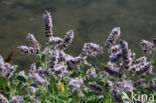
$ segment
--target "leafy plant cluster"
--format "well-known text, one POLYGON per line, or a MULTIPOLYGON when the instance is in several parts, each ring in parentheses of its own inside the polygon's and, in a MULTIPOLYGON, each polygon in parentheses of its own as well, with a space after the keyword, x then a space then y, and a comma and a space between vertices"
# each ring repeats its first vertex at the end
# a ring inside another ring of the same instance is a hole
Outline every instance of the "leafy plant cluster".
MULTIPOLYGON (((0 56, 0 103, 131 103, 150 102, 146 97, 139 97, 139 95, 135 98, 131 98, 132 92, 135 94, 152 94, 154 97, 151 97, 152 100, 155 96, 156 87, 154 67, 156 67, 155 50, 156 39, 154 38, 154 43, 144 40, 141 43, 142 50, 145 52, 146 56, 135 58, 135 54, 128 47, 128 43, 123 40, 119 40, 119 43, 117 45, 116 43, 120 35, 120 27, 115 27, 110 34, 107 39, 105 44, 108 49, 108 53, 110 54, 108 62, 104 62, 96 57, 99 54, 103 54, 103 47, 100 46, 94 43, 85 43, 81 53, 75 57, 64 52, 71 43, 74 36, 73 29, 67 32, 64 38, 56 37, 53 34, 52 27, 53 27, 50 13, 46 10, 43 17, 45 24, 45 36, 47 39, 46 46, 42 50, 40 45, 37 41, 33 34, 28 34, 27 38, 30 44, 30 46, 23 45, 16 48, 21 52, 30 55, 36 55, 36 62, 31 65, 28 73, 21 71, 16 70, 17 66, 11 64, 4 61, 2 56, 0 56), (88 57, 94 57, 95 59, 96 65, 91 65, 87 60, 88 57), (128 98, 124 98, 127 96, 128 98)), ((155 101, 151 101, 154 103, 155 101)))

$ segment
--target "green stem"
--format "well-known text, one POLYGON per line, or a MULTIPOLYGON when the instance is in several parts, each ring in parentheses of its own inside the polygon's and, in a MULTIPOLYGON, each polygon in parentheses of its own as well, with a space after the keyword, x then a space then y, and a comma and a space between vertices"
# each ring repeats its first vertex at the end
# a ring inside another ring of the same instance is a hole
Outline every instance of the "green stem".
MULTIPOLYGON (((61 102, 63 102, 61 99, 54 97, 54 94, 52 95, 50 93, 48 93, 50 97, 53 98, 53 103, 55 103, 55 99, 61 102)), ((46 92, 47 93, 47 90, 44 88, 41 89, 44 90, 44 92, 46 92)), ((67 102, 64 102, 64 103, 67 103, 67 102)), ((54 87, 53 90, 54 90, 54 87)), ((53 92, 54 93, 54 92, 53 92)))
POLYGON ((54 83, 53 85, 53 103, 55 103, 55 100, 54 93, 55 95, 54 90, 54 83))

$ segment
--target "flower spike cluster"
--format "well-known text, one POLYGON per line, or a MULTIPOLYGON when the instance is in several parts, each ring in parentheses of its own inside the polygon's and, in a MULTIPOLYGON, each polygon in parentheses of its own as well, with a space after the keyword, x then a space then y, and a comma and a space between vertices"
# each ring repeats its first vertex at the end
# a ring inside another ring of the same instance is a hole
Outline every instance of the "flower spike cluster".
POLYGON ((110 34, 105 44, 108 48, 112 47, 115 43, 119 37, 120 35, 120 27, 115 27, 110 34))
POLYGON ((92 89, 99 92, 102 92, 103 89, 101 85, 96 83, 92 83, 88 85, 92 88, 90 89, 92 89))
POLYGON ((28 40, 31 46, 31 47, 26 46, 24 45, 17 47, 18 51, 22 53, 29 54, 34 54, 35 55, 40 53, 40 46, 33 34, 31 34, 29 33, 27 37, 28 40))
POLYGON ((51 51, 51 53, 49 59, 49 68, 51 68, 51 69, 55 67, 56 67, 56 66, 58 62, 59 55, 58 51, 51 51))
POLYGON ((23 101, 21 97, 19 96, 15 96, 12 98, 13 99, 8 102, 10 103, 23 103, 23 101))
POLYGON ((142 50, 146 53, 151 54, 153 49, 154 49, 154 44, 146 40, 142 40, 141 45, 142 50))
POLYGON ((81 51, 80 57, 85 58, 88 56, 95 56, 99 53, 103 53, 103 47, 100 47, 100 46, 96 44, 91 42, 92 43, 85 43, 83 48, 82 49, 82 53, 81 51))
MULTIPOLYGON (((63 39, 54 35, 53 34, 53 24, 50 12, 46 11, 43 15, 43 19, 45 24, 45 36, 48 40, 42 52, 42 50, 40 45, 33 34, 29 33, 27 36, 30 46, 23 45, 18 47, 19 52, 27 54, 32 54, 36 55, 36 63, 31 64, 30 68, 28 72, 23 71, 15 72, 17 66, 9 64, 4 62, 3 58, 0 54, 0 83, 6 83, 6 87, 0 87, 0 103, 27 103, 54 102, 64 102, 62 98, 66 98, 67 96, 66 102, 72 102, 78 100, 77 102, 94 102, 99 101, 119 103, 127 103, 123 97, 122 93, 127 93, 140 90, 140 88, 151 92, 156 90, 156 84, 155 79, 151 78, 151 76, 156 75, 152 71, 155 65, 155 61, 154 56, 150 58, 143 56, 139 58, 135 58, 135 54, 129 49, 127 41, 121 40, 117 41, 119 37, 121 32, 119 27, 115 27, 110 34, 105 42, 105 46, 107 46, 109 57, 108 62, 102 63, 99 59, 97 65, 90 64, 87 60, 88 57, 94 57, 98 55, 103 53, 103 47, 97 44, 91 42, 84 44, 81 52, 77 56, 73 56, 65 52, 68 46, 71 44, 74 37, 74 31, 72 30, 67 31, 63 39), (61 99, 58 98, 61 97, 61 99)), ((156 38, 153 38, 154 43, 144 40, 141 43, 142 50, 146 53, 151 54, 156 50, 155 46, 156 42, 156 38)))
POLYGON ((120 41, 121 50, 122 56, 122 61, 123 59, 122 64, 125 69, 130 69, 132 62, 133 59, 131 57, 131 53, 128 49, 128 43, 125 41, 120 41))
POLYGON ((23 101, 21 97, 20 96, 16 96, 12 97, 12 99, 10 101, 1 94, 0 95, 0 103, 23 103, 23 101))
POLYGON ((51 46, 55 46, 60 49, 66 49, 68 45, 69 46, 70 45, 73 39, 74 35, 74 34, 73 30, 69 30, 66 34, 64 38, 65 39, 63 39, 59 37, 55 37, 53 36, 53 32, 52 27, 53 27, 51 15, 48 11, 45 11, 44 15, 43 13, 43 17, 45 24, 45 36, 49 38, 49 41, 45 44, 49 44, 51 46))
POLYGON ((49 82, 41 77, 38 73, 31 73, 29 74, 31 78, 32 76, 32 81, 35 81, 33 83, 37 84, 38 85, 39 84, 43 86, 45 86, 49 85, 49 82))
POLYGON ((70 45, 74 37, 74 33, 73 30, 71 30, 67 32, 65 36, 63 41, 59 46, 60 49, 66 49, 66 47, 70 45))
POLYGON ((5 76, 7 76, 9 78, 12 76, 18 66, 16 65, 12 65, 9 63, 5 63, 2 56, 0 54, 0 77, 5 76))
POLYGON ((1 93, 0 96, 0 103, 9 103, 9 102, 1 93))
POLYGON ((50 12, 48 12, 47 9, 43 15, 43 17, 45 24, 45 36, 48 37, 52 37, 53 35, 52 26, 53 28, 52 20, 50 12))
POLYGON ((39 51, 40 50, 40 46, 33 34, 29 33, 27 37, 27 38, 29 42, 31 46, 32 44, 32 46, 34 49, 39 51))
POLYGON ((84 84, 84 82, 82 78, 73 78, 69 81, 68 85, 72 92, 73 91, 74 92, 76 90, 81 88, 84 84))
POLYGON ((124 103, 122 98, 120 90, 119 90, 116 88, 112 90, 112 95, 114 99, 115 103, 124 103))

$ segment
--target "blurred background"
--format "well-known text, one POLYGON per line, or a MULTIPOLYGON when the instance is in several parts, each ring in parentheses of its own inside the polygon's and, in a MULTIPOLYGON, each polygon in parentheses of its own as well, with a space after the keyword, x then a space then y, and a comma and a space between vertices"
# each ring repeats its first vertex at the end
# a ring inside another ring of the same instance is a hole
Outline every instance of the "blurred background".
MULTIPOLYGON (((73 29, 75 33, 74 39, 72 43, 68 48, 66 52, 76 56, 80 53, 84 43, 87 42, 93 42, 99 44, 103 46, 108 36, 113 28, 120 25, 122 33, 120 38, 126 40, 129 44, 129 48, 131 48, 133 52, 137 52, 136 53, 137 58, 143 54, 141 51, 140 44, 141 39, 145 39, 151 41, 154 35, 156 35, 156 0, 0 0, 0 54, 6 59, 9 53, 9 50, 15 49, 17 46, 24 45, 29 45, 26 37, 28 33, 33 33, 44 49, 45 38, 44 35, 44 23, 42 17, 42 15, 46 9, 51 12, 53 20, 53 26, 54 35, 57 36, 64 37, 64 36, 68 30, 73 29)), ((19 64, 19 69, 23 69, 28 70, 31 63, 35 61, 34 56, 26 55, 17 52, 13 55, 12 64, 19 64)), ((106 61, 108 58, 107 51, 105 48, 104 54, 106 55, 105 57, 106 61)))

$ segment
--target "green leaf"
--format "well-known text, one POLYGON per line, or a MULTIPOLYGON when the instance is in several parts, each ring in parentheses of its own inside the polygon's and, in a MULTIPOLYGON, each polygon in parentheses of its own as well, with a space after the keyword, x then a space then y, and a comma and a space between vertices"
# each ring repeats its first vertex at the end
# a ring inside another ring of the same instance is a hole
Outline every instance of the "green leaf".
POLYGON ((156 60, 155 58, 153 66, 156 67, 156 60))
POLYGON ((0 87, 5 91, 6 91, 7 83, 7 79, 4 77, 0 77, 0 87))
POLYGON ((150 62, 152 60, 149 58, 147 58, 147 62, 150 62))
POLYGON ((36 55, 35 60, 37 61, 35 62, 40 62, 40 55, 38 55, 40 54, 36 55))
POLYGON ((25 77, 21 76, 17 76, 17 80, 21 81, 22 82, 26 82, 27 80, 25 77))
POLYGON ((46 60, 46 55, 45 54, 41 54, 41 62, 45 62, 46 60))

